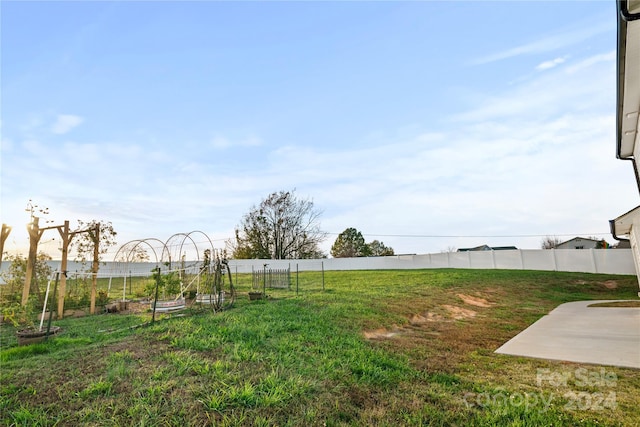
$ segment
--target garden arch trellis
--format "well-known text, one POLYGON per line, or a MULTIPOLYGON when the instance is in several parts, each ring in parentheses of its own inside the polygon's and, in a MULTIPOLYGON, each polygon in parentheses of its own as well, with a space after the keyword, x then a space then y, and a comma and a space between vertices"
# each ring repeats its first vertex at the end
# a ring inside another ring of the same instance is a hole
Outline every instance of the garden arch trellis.
MULTIPOLYGON (((139 247, 144 244, 152 251, 155 259, 156 269, 160 270, 164 255, 169 253, 166 243, 156 238, 147 238, 143 239, 138 239, 127 242, 120 247, 114 256, 114 261, 120 260, 123 255, 124 261, 127 265, 133 261, 139 247), (159 259, 156 251, 154 247, 150 242, 158 242, 162 247, 162 251, 159 259)), ((126 300, 125 296, 126 294, 126 268, 123 277, 123 295, 122 300, 124 304, 126 300)), ((111 278, 109 281, 109 290, 111 287, 111 278)), ((146 251, 143 252, 148 255, 146 251)))
MULTIPOLYGON (((235 296, 230 269, 226 261, 221 258, 222 254, 216 251, 211 240, 207 234, 199 230, 195 230, 188 233, 177 233, 171 236, 164 242, 156 238, 149 238, 129 241, 121 246, 114 256, 114 261, 123 260, 127 263, 133 262, 139 248, 143 245, 151 250, 155 259, 156 268, 154 269, 160 277, 163 266, 165 274, 173 271, 172 263, 176 258, 182 262, 185 255, 185 242, 190 241, 195 251, 195 265, 198 269, 196 276, 198 280, 198 302, 209 304, 215 309, 221 309, 229 306, 233 303, 235 296), (197 233, 202 234, 209 246, 203 250, 203 258, 200 254, 201 250, 192 235, 197 233), (199 294, 200 275, 204 273, 210 279, 206 284, 208 288, 208 293, 203 295, 199 294), (172 248, 177 248, 177 257, 172 257, 172 248), (205 253, 210 250, 209 255, 205 253)), ((182 283, 179 297, 183 297, 186 290, 193 282, 182 288, 182 283)), ((179 268, 181 280, 186 269, 184 263, 179 268)), ((152 306, 155 311, 156 303, 152 306)))
POLYGON ((166 251, 168 254, 168 251, 165 243, 160 240, 156 238, 147 238, 143 239, 134 240, 127 242, 120 247, 114 256, 114 261, 118 261, 120 259, 121 253, 127 252, 124 258, 125 262, 129 263, 133 261, 132 257, 135 256, 135 250, 142 244, 147 245, 152 251, 154 255, 156 264, 162 263, 163 257, 166 251), (161 255, 160 259, 158 259, 157 253, 152 245, 148 242, 155 241, 161 244, 163 249, 161 255), (128 246, 134 244, 130 247, 128 246))

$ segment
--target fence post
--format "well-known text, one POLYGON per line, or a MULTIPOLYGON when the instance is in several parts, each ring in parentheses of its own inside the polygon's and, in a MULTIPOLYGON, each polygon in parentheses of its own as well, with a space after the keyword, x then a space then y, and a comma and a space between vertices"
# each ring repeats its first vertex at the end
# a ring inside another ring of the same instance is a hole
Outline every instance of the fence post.
POLYGON ((266 295, 266 271, 267 263, 263 264, 263 296, 266 295))
POLYGON ((296 296, 298 296, 299 290, 299 266, 300 265, 296 264, 296 296))
POLYGON ((155 316, 158 297, 159 291, 160 269, 160 266, 155 266, 157 267, 153 270, 157 273, 154 277, 156 283, 154 296, 153 307, 152 318, 151 323, 153 324, 155 320, 155 316))
POLYGON ((321 264, 322 270, 322 289, 324 292, 325 288, 325 280, 324 267, 324 263, 322 260, 321 264))

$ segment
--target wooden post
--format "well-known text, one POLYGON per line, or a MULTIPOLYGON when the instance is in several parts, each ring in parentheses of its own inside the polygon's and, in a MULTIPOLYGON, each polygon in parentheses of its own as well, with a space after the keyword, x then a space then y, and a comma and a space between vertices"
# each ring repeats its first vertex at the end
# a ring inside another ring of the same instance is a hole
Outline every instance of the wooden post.
POLYGON ((97 288, 97 276, 99 268, 99 254, 100 232, 100 225, 99 223, 95 225, 94 246, 94 251, 92 269, 92 284, 91 295, 90 310, 90 314, 95 314, 95 308, 97 288))
POLYGON ((3 223, 2 225, 0 237, 0 264, 1 264, 3 256, 4 248, 4 244, 8 236, 11 231, 11 227, 10 227, 3 223))
POLYGON ((66 293, 66 277, 68 253, 68 247, 72 238, 75 233, 69 233, 69 222, 67 219, 62 226, 57 227, 62 240, 62 255, 61 264, 62 276, 60 276, 60 291, 58 295, 57 315, 59 319, 62 319, 64 315, 64 301, 66 293))
POLYGON ((27 226, 28 234, 29 232, 30 246, 27 262, 27 266, 23 291, 21 305, 26 306, 29 296, 30 290, 33 290, 38 293, 39 291, 36 281, 34 286, 33 281, 34 271, 37 259, 37 249, 39 241, 45 229, 39 229, 39 217, 32 217, 33 219, 31 223, 27 226))

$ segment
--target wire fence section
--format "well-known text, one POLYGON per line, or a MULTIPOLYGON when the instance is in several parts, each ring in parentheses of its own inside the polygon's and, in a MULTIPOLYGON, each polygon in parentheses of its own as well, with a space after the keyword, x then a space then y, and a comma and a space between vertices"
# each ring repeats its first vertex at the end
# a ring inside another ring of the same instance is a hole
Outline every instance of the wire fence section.
POLYGON ((234 278, 236 289, 248 291, 284 290, 295 291, 297 295, 302 292, 325 290, 324 260, 230 260, 229 265, 234 278))
POLYGON ((252 273, 252 289, 259 289, 264 288, 275 289, 273 288, 282 289, 291 289, 291 273, 290 268, 282 269, 267 269, 266 267, 261 270, 254 270, 252 273))

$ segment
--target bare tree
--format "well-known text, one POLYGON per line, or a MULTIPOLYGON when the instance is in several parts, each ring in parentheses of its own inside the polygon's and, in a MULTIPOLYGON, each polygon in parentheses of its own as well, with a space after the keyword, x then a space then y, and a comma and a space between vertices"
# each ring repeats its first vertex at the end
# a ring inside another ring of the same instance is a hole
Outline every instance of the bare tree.
POLYGON ((235 231, 235 241, 228 241, 227 244, 234 258, 239 259, 301 259, 323 257, 318 245, 326 238, 326 233, 321 231, 319 223, 320 212, 314 206, 311 200, 297 198, 294 191, 286 191, 274 192, 261 202, 259 206, 255 206, 244 216, 240 225, 235 231))
POLYGON ((560 243, 562 243, 560 239, 556 236, 546 236, 541 242, 541 248, 544 249, 553 249, 557 247, 560 243))

